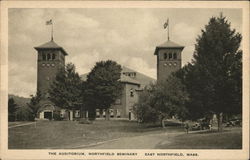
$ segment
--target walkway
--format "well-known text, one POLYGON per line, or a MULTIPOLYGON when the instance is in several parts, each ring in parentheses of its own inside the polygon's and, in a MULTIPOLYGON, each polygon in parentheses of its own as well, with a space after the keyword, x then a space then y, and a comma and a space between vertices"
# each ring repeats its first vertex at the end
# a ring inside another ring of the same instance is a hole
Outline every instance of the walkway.
POLYGON ((7 128, 13 128, 23 126, 29 125, 37 123, 38 122, 26 122, 28 123, 23 123, 15 125, 10 126, 7 128))

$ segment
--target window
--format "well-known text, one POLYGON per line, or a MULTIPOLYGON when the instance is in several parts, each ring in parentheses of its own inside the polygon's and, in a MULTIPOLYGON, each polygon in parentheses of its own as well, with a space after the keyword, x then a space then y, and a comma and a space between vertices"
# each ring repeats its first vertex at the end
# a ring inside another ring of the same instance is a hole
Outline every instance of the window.
POLYGON ((107 110, 103 109, 103 117, 106 117, 106 111, 107 110))
POLYGON ((51 55, 49 54, 47 54, 47 60, 51 60, 51 55))
POLYGON ((53 67, 56 65, 53 63, 50 65, 53 67))
POLYGON ((45 63, 43 63, 42 66, 45 66, 45 63))
POLYGON ((75 112, 75 117, 80 117, 80 112, 81 111, 77 110, 75 112))
POLYGON ((99 118, 100 116, 100 110, 98 109, 96 109, 96 117, 99 118))
POLYGON ((173 55, 173 59, 177 59, 177 54, 175 52, 173 55))
POLYGON ((42 60, 46 60, 46 54, 44 52, 42 55, 42 60))
POLYGON ((134 97, 134 92, 132 88, 130 90, 130 97, 134 97))
POLYGON ((52 60, 54 60, 56 56, 54 52, 52 55, 52 60))
POLYGON ((114 110, 112 109, 108 110, 110 111, 110 117, 113 118, 114 116, 114 110))
POLYGON ((164 59, 167 59, 167 53, 164 53, 164 59))
POLYGON ((119 118, 121 117, 121 114, 119 109, 117 109, 116 113, 116 117, 119 118))
POLYGON ((172 53, 169 53, 169 59, 172 59, 172 53))

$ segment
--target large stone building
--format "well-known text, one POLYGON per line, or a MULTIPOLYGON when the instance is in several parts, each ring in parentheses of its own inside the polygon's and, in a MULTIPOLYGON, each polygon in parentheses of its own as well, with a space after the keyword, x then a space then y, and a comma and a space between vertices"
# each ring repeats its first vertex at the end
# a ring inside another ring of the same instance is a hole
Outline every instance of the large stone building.
MULTIPOLYGON (((124 66, 122 67, 121 78, 120 80, 122 84, 122 94, 110 108, 110 117, 113 118, 118 118, 123 119, 121 118, 128 119, 134 119, 134 116, 132 111, 134 104, 138 102, 139 95, 145 86, 151 84, 149 83, 154 83, 155 79, 152 78, 145 75, 141 73, 124 66)), ((96 111, 97 118, 100 118, 105 117, 105 110, 102 111, 98 109, 96 111)), ((82 80, 86 81, 87 75, 88 74, 85 74, 81 76, 82 80)))
MULTIPOLYGON (((48 92, 51 84, 55 78, 56 74, 60 68, 65 66, 65 58, 68 54, 63 48, 55 43, 52 38, 52 40, 46 43, 35 48, 38 54, 37 63, 37 90, 42 94, 42 99, 40 102, 40 106, 38 113, 40 119, 53 119, 53 114, 59 111, 61 117, 67 119, 71 120, 80 116, 80 111, 75 111, 75 113, 60 108, 60 106, 55 106, 49 99, 49 94, 48 92)), ((147 76, 132 69, 123 66, 120 80, 123 86, 122 94, 110 108, 110 112, 111 118, 118 118, 135 119, 132 113, 132 109, 135 103, 138 102, 139 95, 145 86, 155 81, 154 79, 147 76)), ((181 53, 184 47, 173 42, 169 40, 168 41, 156 47, 154 54, 157 56, 157 81, 161 81, 166 79, 172 72, 176 71, 181 68, 181 53)), ((105 111, 101 111, 97 108, 96 113, 97 117, 105 117, 105 111)), ((86 80, 87 74, 81 76, 82 80, 86 80)))

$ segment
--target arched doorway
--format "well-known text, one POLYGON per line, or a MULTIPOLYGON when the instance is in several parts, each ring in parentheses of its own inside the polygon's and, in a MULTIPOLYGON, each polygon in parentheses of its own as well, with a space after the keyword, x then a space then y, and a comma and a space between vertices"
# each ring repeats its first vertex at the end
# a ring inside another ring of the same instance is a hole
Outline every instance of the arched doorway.
POLYGON ((53 112, 55 108, 52 104, 45 104, 40 108, 39 113, 39 117, 40 119, 44 119, 53 120, 53 112))

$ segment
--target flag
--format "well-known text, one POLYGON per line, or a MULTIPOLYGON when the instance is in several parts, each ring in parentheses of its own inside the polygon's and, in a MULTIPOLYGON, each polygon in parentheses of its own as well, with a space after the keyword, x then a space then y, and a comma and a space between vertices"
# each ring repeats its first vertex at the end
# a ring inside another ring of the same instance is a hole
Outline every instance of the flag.
POLYGON ((46 25, 52 25, 52 19, 48 20, 50 21, 46 21, 46 25))
POLYGON ((169 19, 168 18, 166 23, 165 21, 164 28, 165 29, 168 27, 169 23, 169 19))

